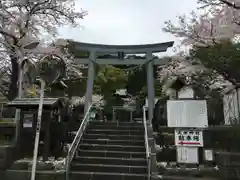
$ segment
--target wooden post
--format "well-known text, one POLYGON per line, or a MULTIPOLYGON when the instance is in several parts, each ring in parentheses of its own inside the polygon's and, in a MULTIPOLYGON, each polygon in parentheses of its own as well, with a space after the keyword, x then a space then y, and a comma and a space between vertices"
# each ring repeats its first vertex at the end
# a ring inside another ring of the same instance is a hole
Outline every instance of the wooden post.
POLYGON ((16 123, 16 126, 20 126, 18 128, 18 132, 14 132, 19 134, 16 136, 18 137, 16 143, 15 141, 16 145, 16 157, 14 158, 18 159, 23 157, 21 157, 22 143, 22 136, 21 136, 23 128, 23 116, 24 118, 23 114, 24 115, 22 111, 19 111, 19 116, 20 114, 19 119, 20 117, 19 122, 20 123, 16 123))
POLYGON ((51 121, 51 117, 50 112, 44 112, 47 114, 48 118, 46 118, 44 125, 45 125, 44 132, 44 148, 43 157, 43 161, 47 161, 49 156, 50 140, 51 137, 49 136, 51 136, 50 131, 51 121))

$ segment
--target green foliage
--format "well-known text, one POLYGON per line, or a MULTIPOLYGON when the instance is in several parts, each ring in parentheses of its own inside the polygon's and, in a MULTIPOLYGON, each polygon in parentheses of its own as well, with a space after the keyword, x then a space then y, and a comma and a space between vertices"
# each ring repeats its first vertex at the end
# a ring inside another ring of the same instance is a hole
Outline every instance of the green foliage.
POLYGON ((124 88, 126 84, 128 77, 126 71, 123 70, 110 65, 105 65, 107 66, 100 66, 98 70, 96 75, 94 87, 94 91, 96 94, 100 94, 104 96, 106 98, 111 97, 114 92, 118 89, 124 88))
MULTIPOLYGON (((156 79, 154 83, 155 87, 155 96, 157 97, 161 97, 162 95, 162 85, 160 81, 156 79)), ((136 94, 139 100, 140 99, 144 99, 147 95, 147 84, 143 86, 139 92, 136 92, 136 94)))
MULTIPOLYGON (((146 68, 144 65, 143 67, 136 69, 132 70, 129 74, 129 76, 128 81, 126 86, 128 93, 134 96, 139 96, 141 94, 146 96, 147 88, 147 75, 146 68)), ((154 78, 156 79, 157 77, 157 66, 154 66, 154 78)), ((159 80, 156 80, 155 84, 159 84, 159 80)), ((144 58, 146 57, 141 57, 144 58)), ((158 57, 153 57, 156 58, 158 57)), ((138 58, 137 56, 136 58, 138 58)))
POLYGON ((110 118, 112 113, 112 107, 115 106, 122 106, 124 102, 121 97, 117 96, 113 96, 113 95, 116 91, 118 89, 124 88, 127 82, 127 78, 128 78, 126 71, 122 69, 112 66, 108 65, 106 66, 99 66, 97 72, 97 76, 95 81, 94 88, 95 93, 100 94, 104 97, 106 104, 104 108, 105 115, 107 115, 109 119, 110 118))
POLYGON ((141 94, 145 88, 143 87, 147 85, 146 74, 146 69, 144 68, 140 68, 142 69, 137 69, 130 73, 129 75, 128 82, 126 87, 128 92, 129 93, 134 96, 140 93, 141 94))
POLYGON ((239 72, 240 63, 239 58, 240 60, 240 43, 233 43, 229 41, 223 41, 219 44, 216 44, 212 46, 206 47, 201 47, 195 48, 191 50, 190 55, 194 59, 198 59, 205 67, 216 71, 220 74, 222 75, 228 80, 233 83, 239 82, 240 80, 240 70, 239 72))

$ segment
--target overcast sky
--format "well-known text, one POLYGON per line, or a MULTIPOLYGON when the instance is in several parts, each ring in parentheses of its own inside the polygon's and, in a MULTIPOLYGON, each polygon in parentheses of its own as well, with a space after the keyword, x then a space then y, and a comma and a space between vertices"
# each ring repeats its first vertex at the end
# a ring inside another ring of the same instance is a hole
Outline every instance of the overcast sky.
MULTIPOLYGON (((176 20, 176 16, 184 13, 188 13, 192 10, 196 9, 196 0, 169 0, 165 1, 161 0, 78 0, 77 7, 81 8, 88 11, 88 15, 81 21, 83 28, 79 28, 75 29, 67 27, 61 28, 59 31, 61 37, 83 42, 106 44, 143 44, 156 43, 174 40, 177 40, 172 35, 162 32, 162 28, 164 24, 164 21, 171 20, 176 20)), ((172 54, 172 50, 168 50, 168 54, 172 54)))

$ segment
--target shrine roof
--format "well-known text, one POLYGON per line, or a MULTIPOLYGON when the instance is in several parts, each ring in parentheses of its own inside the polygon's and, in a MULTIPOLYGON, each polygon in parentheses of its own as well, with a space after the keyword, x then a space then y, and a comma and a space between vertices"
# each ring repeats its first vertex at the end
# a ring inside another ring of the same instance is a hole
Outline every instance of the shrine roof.
POLYGON ((131 45, 111 45, 99 44, 89 43, 79 42, 72 40, 68 40, 70 39, 66 40, 68 44, 71 51, 92 51, 109 53, 122 52, 128 53, 130 54, 145 53, 149 51, 153 53, 161 52, 165 52, 168 48, 173 46, 174 42, 172 41, 160 43, 147 44, 131 45))
MULTIPOLYGON (((7 106, 10 106, 18 108, 31 108, 29 109, 34 108, 32 109, 38 108, 40 100, 40 98, 18 98, 14 100, 8 103, 7 102, 7 106)), ((58 99, 59 98, 44 98, 43 105, 44 109, 46 107, 50 107, 54 106, 57 103, 58 99)))

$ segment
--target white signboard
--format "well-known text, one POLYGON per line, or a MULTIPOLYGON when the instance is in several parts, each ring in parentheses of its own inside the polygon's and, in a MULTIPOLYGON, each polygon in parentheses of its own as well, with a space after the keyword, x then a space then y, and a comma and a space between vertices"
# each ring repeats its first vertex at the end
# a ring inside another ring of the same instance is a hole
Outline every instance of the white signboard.
POLYGON ((178 163, 193 164, 197 164, 199 163, 198 158, 198 148, 196 147, 190 147, 178 146, 177 149, 177 161, 178 163))
POLYGON ((209 149, 205 149, 207 150, 204 150, 204 159, 207 161, 213 161, 214 157, 213 156, 213 150, 209 149))
POLYGON ((31 128, 33 125, 33 114, 24 114, 23 123, 23 127, 26 128, 31 128))
POLYGON ((185 130, 179 129, 181 130, 175 130, 175 145, 178 146, 186 146, 199 147, 203 147, 203 132, 199 130, 185 130))
POLYGON ((167 114, 168 126, 171 127, 179 127, 198 128, 203 128, 208 127, 207 107, 207 104, 205 100, 168 100, 167 103, 167 114))

